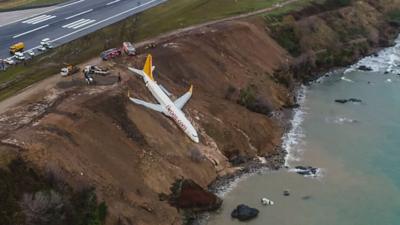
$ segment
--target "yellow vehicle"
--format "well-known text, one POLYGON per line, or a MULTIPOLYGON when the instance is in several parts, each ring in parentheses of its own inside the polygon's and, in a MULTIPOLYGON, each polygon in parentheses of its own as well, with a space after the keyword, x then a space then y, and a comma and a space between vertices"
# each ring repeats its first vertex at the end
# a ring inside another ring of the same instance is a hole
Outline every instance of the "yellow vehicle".
POLYGON ((65 67, 61 68, 61 73, 60 71, 61 76, 66 76, 71 75, 79 71, 79 68, 73 65, 64 63, 65 67))
POLYGON ((23 42, 20 42, 15 44, 11 46, 10 46, 9 50, 11 54, 15 54, 17 52, 22 51, 25 47, 25 46, 23 42))

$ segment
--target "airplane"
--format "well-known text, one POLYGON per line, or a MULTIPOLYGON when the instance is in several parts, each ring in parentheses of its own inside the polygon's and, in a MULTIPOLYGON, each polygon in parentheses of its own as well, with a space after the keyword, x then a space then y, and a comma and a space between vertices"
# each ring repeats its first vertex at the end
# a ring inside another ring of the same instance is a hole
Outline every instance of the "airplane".
POLYGON ((146 61, 143 70, 139 70, 134 68, 128 67, 129 70, 138 75, 144 80, 146 86, 152 94, 159 104, 150 103, 136 98, 132 98, 128 91, 128 96, 131 101, 136 104, 146 107, 155 111, 160 112, 175 121, 175 122, 194 143, 199 143, 199 138, 197 132, 185 115, 181 110, 191 97, 193 89, 193 85, 191 85, 190 90, 174 101, 170 100, 171 93, 166 90, 162 85, 158 85, 154 79, 153 72, 155 68, 152 64, 152 56, 149 54, 146 59, 146 61))

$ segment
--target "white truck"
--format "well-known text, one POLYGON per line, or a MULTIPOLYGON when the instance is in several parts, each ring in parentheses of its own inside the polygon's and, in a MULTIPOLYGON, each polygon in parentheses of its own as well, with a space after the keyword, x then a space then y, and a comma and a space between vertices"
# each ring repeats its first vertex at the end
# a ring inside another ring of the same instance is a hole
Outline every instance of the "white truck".
POLYGON ((136 55, 136 50, 132 43, 130 42, 123 42, 123 49, 126 54, 130 56, 132 56, 136 55))

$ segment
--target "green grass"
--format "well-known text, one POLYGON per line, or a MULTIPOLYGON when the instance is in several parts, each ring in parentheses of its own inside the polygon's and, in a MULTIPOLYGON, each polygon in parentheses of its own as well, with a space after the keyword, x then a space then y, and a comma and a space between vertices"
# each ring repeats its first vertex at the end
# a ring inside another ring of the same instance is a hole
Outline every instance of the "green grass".
POLYGON ((309 6, 314 3, 322 3, 326 0, 300 0, 302 1, 297 1, 272 11, 264 14, 264 17, 268 18, 267 21, 280 20, 281 20, 283 16, 289 14, 290 12, 299 11, 309 6))
MULTIPOLYGON (((81 38, 59 47, 44 55, 38 56, 26 65, 19 65, 4 72, 0 72, 0 101, 13 95, 24 88, 34 83, 58 72, 61 67, 63 62, 75 64, 81 63, 91 58, 99 55, 101 51, 113 47, 120 46, 122 42, 126 40, 136 42, 159 35, 166 32, 196 24, 236 15, 268 7, 285 0, 169 0, 168 2, 148 10, 138 15, 129 18, 85 36, 81 38), (12 85, 1 86, 5 81, 12 85)), ((312 0, 301 0, 307 2, 312 0)))
POLYGON ((0 11, 5 11, 21 9, 28 8, 38 7, 51 5, 63 2, 66 0, 0 0, 0 11))
POLYGON ((390 11, 387 16, 389 20, 396 23, 400 23, 400 10, 396 9, 394 9, 390 11))
POLYGON ((192 25, 236 15, 237 15, 261 9, 270 7, 279 2, 284 2, 284 0, 211 0, 170 0, 165 4, 147 11, 141 14, 138 18, 138 23, 136 28, 138 31, 137 39, 141 40, 162 33, 174 30, 178 28, 183 28, 192 25))

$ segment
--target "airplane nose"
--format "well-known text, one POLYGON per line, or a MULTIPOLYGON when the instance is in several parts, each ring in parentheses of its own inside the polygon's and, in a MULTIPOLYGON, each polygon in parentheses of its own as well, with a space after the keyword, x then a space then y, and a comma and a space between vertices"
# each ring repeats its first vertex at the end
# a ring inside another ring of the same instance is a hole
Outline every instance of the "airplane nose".
POLYGON ((199 143, 199 138, 197 137, 192 137, 192 139, 195 143, 199 143))

